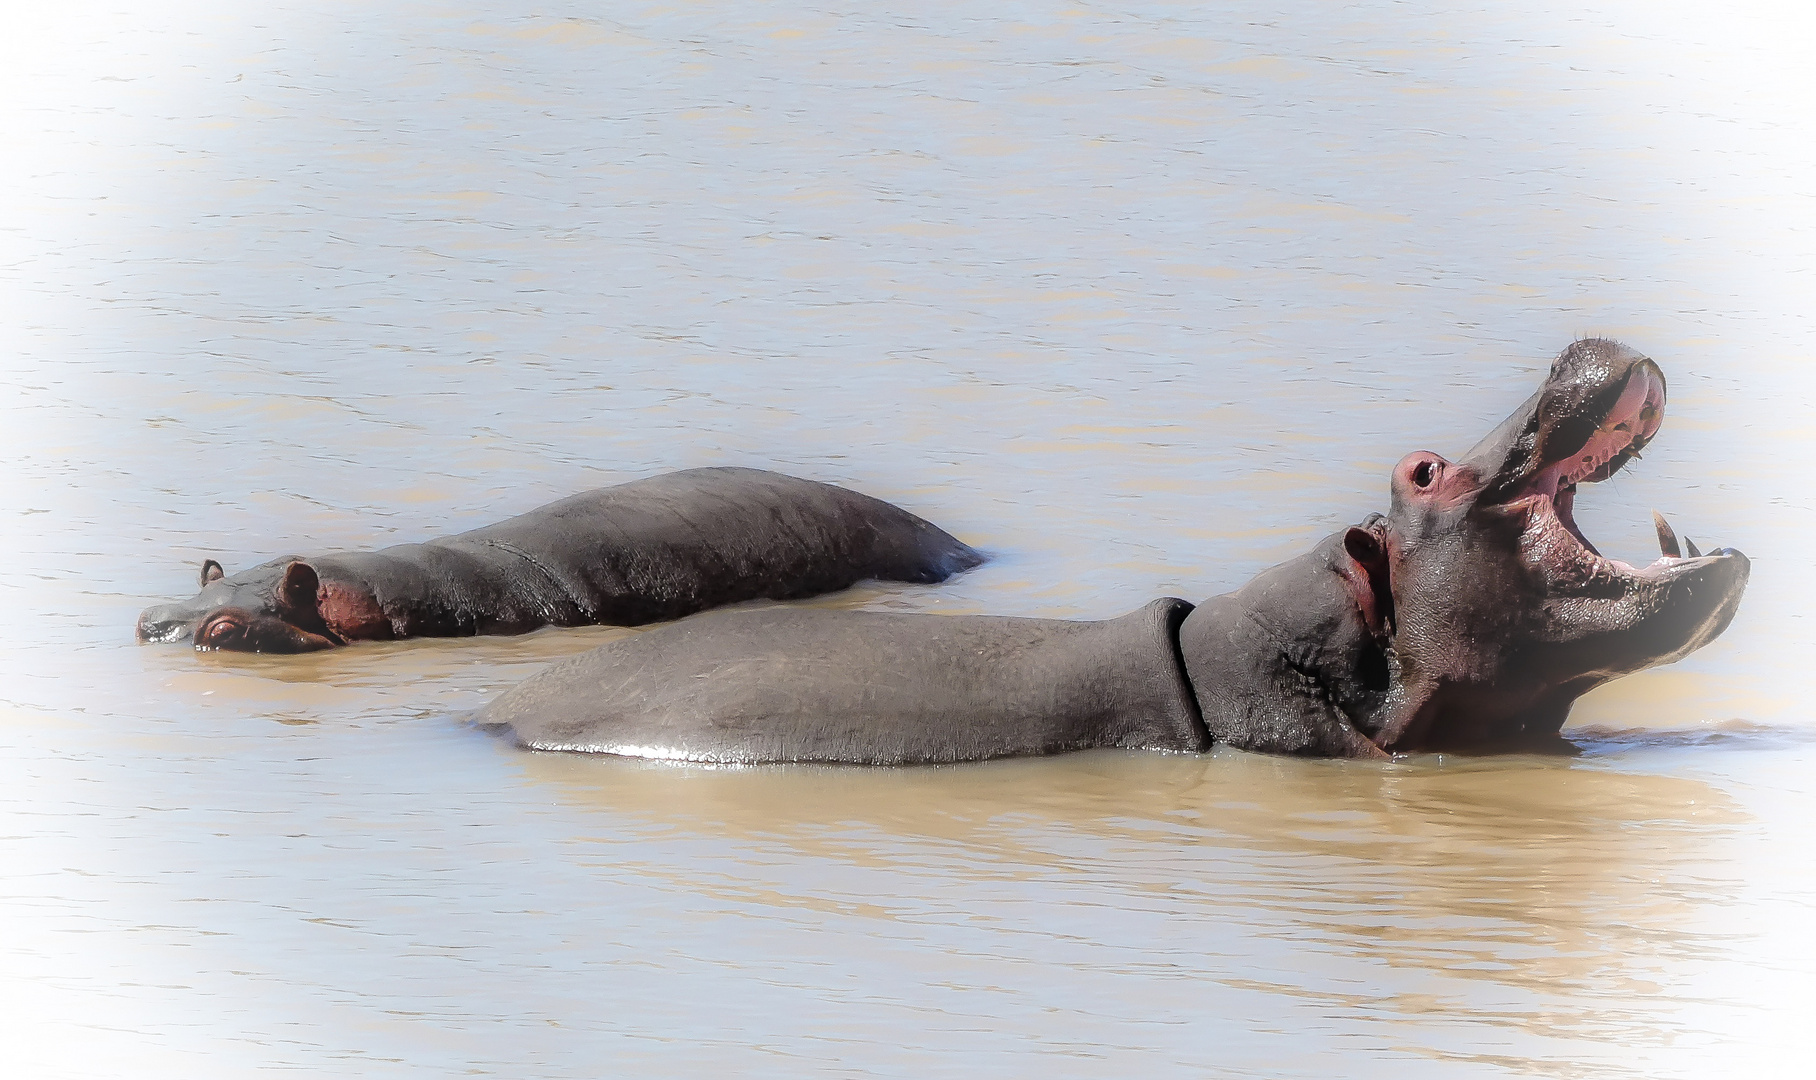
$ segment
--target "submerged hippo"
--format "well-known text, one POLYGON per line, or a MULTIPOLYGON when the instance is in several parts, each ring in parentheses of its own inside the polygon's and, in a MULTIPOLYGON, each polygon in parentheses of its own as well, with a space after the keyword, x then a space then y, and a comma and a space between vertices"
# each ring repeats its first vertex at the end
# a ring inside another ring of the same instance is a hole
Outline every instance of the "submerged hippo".
POLYGON ((984 561, 980 554, 928 522, 891 504, 835 486, 751 468, 704 468, 668 474, 566 498, 496 525, 453 536, 371 552, 282 557, 229 577, 212 558, 201 565, 201 591, 188 602, 149 608, 138 619, 140 642, 192 640, 197 648, 284 653, 314 651, 361 640, 520 633, 546 626, 629 625, 676 619, 710 607, 758 598, 793 599, 841 589, 868 578, 933 584, 984 561))
POLYGON ((1749 574, 1748 560, 1731 549, 1684 556, 1668 525, 1658 518, 1662 557, 1641 569, 1601 557, 1575 526, 1571 508, 1580 485, 1608 479, 1649 442, 1662 422, 1666 380, 1654 362, 1613 341, 1585 339, 1564 350, 1539 391, 1459 463, 1425 451, 1408 455, 1393 469, 1391 509, 1327 538, 1307 554, 1267 570, 1243 588, 1196 605, 1164 598, 1122 618, 1102 622, 783 609, 705 615, 618 641, 556 665, 496 699, 477 718, 527 747, 713 762, 933 763, 1110 747, 1202 752, 1215 743, 1280 753, 1365 757, 1420 750, 1567 747, 1558 734, 1575 699, 1602 682, 1683 656, 1716 638, 1733 618, 1749 574))

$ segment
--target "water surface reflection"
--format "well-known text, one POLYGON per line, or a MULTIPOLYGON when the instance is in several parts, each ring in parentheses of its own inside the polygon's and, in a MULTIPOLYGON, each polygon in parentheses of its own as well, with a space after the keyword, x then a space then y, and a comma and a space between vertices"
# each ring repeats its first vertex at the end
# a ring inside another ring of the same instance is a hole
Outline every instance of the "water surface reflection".
MULTIPOLYGON (((823 913, 868 924, 861 935, 915 936, 933 925, 968 942, 961 950, 981 964, 1035 954, 1083 979, 1140 975, 1164 978, 1136 999, 1095 1006, 1135 1023, 1142 1009, 1169 998, 1274 999, 1274 1008, 1317 1010, 1330 1034, 1414 1043, 1409 1024, 1472 1032, 1425 1050, 1440 1059, 1499 1061, 1529 1069, 1559 1047, 1609 1064, 1671 1047, 1684 1034, 1659 1025, 1658 1011, 1698 1006, 1697 968, 1727 955, 1741 935, 1728 917, 1734 883, 1719 873, 1758 831, 1754 816, 1713 784, 1691 777, 1609 767, 1621 752, 1599 735, 1585 758, 1422 759, 1385 765, 1297 761, 1222 751, 1205 758, 1101 752, 1052 760, 927 769, 682 768, 566 754, 522 757, 524 774, 619 829, 682 847, 732 845, 742 854, 706 873, 693 861, 625 862, 611 833, 565 837, 577 856, 680 894, 709 898, 760 922, 823 913), (1486 1029, 1505 1042, 1508 1055, 1480 1054, 1486 1029)), ((1682 750, 1711 740, 1652 738, 1644 745, 1682 750)), ((1750 732, 1722 736, 1758 749, 1750 732)))

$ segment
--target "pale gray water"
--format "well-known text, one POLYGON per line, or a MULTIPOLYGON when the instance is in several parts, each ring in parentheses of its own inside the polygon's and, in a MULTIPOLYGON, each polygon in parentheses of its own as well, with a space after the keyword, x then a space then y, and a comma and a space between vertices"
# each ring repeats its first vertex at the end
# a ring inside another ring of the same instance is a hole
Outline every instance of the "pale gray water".
POLYGON ((1816 130, 1806 15, 1619 6, 1119 5, 352 7, 195 5, 144 13, 68 4, 6 14, 0 265, 4 558, 0 1059, 14 1076, 326 1075, 1686 1076, 1789 1074, 1816 991, 1809 562, 1816 130), (294 550, 376 545, 481 525, 574 491, 673 468, 722 463, 774 467, 895 499, 997 555, 989 566, 939 589, 867 586, 827 604, 1109 617, 1163 593, 1201 599, 1384 503, 1386 469, 1409 449, 1459 453, 1524 396, 1561 345, 1589 332, 1621 337, 1659 359, 1671 382, 1670 418, 1643 464, 1582 497, 1578 519, 1608 553, 1645 556, 1655 505, 1691 537, 1754 557, 1750 597, 1727 637, 1681 665, 1628 680, 1583 702, 1584 758, 1356 764, 1104 754, 939 770, 703 770, 515 752, 462 725, 461 714, 544 664, 623 630, 372 646, 301 658, 217 657, 130 643, 138 609, 189 592, 204 555, 236 568, 294 550))

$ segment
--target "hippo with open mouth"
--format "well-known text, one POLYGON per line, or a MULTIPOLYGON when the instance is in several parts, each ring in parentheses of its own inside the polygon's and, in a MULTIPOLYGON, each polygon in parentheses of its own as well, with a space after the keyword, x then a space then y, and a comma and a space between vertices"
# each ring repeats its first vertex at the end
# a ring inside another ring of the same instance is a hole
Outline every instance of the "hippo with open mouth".
POLYGON ((367 552, 282 557, 229 577, 212 558, 202 564, 199 593, 187 602, 148 608, 137 621, 139 642, 192 641, 197 649, 281 653, 312 652, 363 640, 520 633, 546 626, 635 625, 674 619, 715 606, 760 598, 794 599, 842 589, 867 578, 932 584, 983 562, 983 556, 930 523, 889 503, 828 484, 747 468, 702 468, 667 474, 569 497, 495 525, 448 537, 367 552))
POLYGON ((1559 732, 1575 699, 1605 681, 1686 655, 1717 637, 1734 617, 1749 574, 1748 559, 1732 549, 1684 553, 1668 525, 1657 519, 1662 556, 1641 569, 1600 556, 1571 515, 1579 487, 1610 478, 1649 442, 1661 425, 1667 385, 1655 362, 1612 340, 1579 340, 1560 354, 1539 391, 1459 462, 1418 451, 1394 467, 1390 510, 1342 531, 1235 591, 1195 605, 1166 597, 1120 618, 1101 622, 780 608, 706 614, 617 641, 554 666, 494 700, 477 719, 527 747, 721 763, 799 762, 938 763, 1108 747, 1201 752, 1216 744, 1277 753, 1377 757, 1412 751, 1568 748, 1559 732))

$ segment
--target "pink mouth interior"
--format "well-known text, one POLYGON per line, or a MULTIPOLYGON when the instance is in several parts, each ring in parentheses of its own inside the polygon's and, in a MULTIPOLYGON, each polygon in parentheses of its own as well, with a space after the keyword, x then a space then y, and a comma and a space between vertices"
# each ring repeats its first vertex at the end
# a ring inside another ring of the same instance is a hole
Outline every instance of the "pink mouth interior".
POLYGON ((1579 482, 1606 479, 1600 473, 1607 464, 1636 442, 1644 445, 1655 434, 1663 420, 1665 388, 1661 378, 1650 370, 1642 367, 1629 381, 1621 396, 1584 446, 1574 454, 1551 465, 1534 477, 1528 488, 1531 492, 1554 496, 1562 489, 1572 488, 1579 482))
MULTIPOLYGON (((1661 376, 1643 367, 1635 373, 1612 408, 1584 445, 1570 456, 1553 463, 1535 475, 1525 490, 1533 498, 1535 518, 1550 508, 1557 523, 1595 560, 1606 562, 1628 574, 1641 573, 1626 563, 1604 559, 1573 521, 1573 505, 1578 483, 1605 480, 1614 470, 1608 467, 1630 447, 1647 443, 1657 431, 1663 420, 1665 391, 1661 376)), ((1645 570, 1655 571, 1685 560, 1664 556, 1645 570)))

